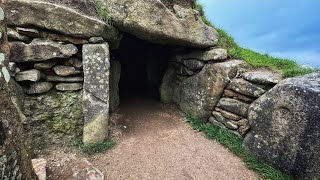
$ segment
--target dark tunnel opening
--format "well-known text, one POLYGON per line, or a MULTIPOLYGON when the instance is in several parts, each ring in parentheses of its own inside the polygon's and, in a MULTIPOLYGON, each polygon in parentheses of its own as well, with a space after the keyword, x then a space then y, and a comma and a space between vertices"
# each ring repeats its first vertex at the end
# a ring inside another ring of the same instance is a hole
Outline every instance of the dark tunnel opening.
POLYGON ((169 48, 165 46, 151 43, 137 38, 131 35, 125 35, 121 41, 120 47, 116 54, 117 54, 116 60, 117 59, 120 61, 121 67, 121 74, 120 78, 119 87, 120 101, 128 97, 146 97, 156 99, 160 99, 159 90, 163 76, 167 66, 169 57, 170 55, 169 48))

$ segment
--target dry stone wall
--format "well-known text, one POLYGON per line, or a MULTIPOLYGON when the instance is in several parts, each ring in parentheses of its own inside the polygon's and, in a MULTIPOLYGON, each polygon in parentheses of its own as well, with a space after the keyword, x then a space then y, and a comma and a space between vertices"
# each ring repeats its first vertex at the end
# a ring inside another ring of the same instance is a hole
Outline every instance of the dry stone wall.
POLYGON ((166 103, 173 102, 179 105, 182 111, 202 120, 209 122, 233 132, 240 136, 244 137, 251 127, 247 118, 249 105, 266 92, 281 80, 281 75, 272 71, 263 69, 253 69, 240 60, 227 59, 227 50, 219 48, 212 48, 208 50, 196 50, 176 53, 172 58, 167 71, 164 76, 160 90, 161 96, 161 100, 166 103))

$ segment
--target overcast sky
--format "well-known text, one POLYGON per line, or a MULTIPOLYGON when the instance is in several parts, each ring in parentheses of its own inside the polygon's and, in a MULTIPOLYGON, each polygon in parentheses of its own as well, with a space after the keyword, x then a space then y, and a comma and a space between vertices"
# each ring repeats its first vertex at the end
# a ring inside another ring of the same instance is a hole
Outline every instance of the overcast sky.
POLYGON ((225 30, 234 37, 237 42, 242 46, 259 52, 266 53, 279 57, 290 58, 295 60, 302 64, 310 65, 316 67, 320 67, 320 0, 233 0, 199 0, 200 3, 204 5, 207 17, 213 22, 215 26, 220 27, 225 30))

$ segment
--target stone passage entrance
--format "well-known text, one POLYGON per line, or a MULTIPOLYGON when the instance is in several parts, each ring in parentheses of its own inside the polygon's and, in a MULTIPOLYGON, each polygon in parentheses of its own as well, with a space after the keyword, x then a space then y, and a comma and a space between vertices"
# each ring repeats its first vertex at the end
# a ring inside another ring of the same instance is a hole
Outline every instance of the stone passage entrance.
MULTIPOLYGON (((119 89, 120 100, 130 97, 138 96, 141 97, 146 97, 146 96, 158 99, 160 99, 159 94, 159 89, 165 69, 166 69, 170 53, 169 48, 161 45, 158 45, 147 42, 130 35, 125 35, 121 42, 120 48, 114 53, 114 59, 119 61, 121 66, 121 72, 120 76, 119 89)), ((112 65, 115 63, 111 63, 111 67, 112 65)))

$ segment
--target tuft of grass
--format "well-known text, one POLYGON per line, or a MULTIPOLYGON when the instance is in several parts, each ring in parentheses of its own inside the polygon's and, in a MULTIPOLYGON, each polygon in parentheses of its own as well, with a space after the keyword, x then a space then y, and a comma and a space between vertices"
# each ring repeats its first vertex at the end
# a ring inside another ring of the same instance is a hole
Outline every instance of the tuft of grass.
POLYGON ((227 32, 220 28, 215 28, 219 34, 219 40, 217 46, 221 47, 225 49, 233 49, 238 48, 238 44, 235 42, 234 38, 227 33, 227 32))
POLYGON ((209 21, 205 14, 203 5, 197 2, 196 3, 195 9, 200 13, 200 14, 203 22, 207 25, 211 27, 215 27, 214 26, 211 22, 210 19, 209 21))
POLYGON ((194 118, 190 115, 186 115, 187 122, 190 123, 194 130, 202 131, 206 136, 206 137, 210 139, 214 139, 230 150, 232 152, 243 159, 247 167, 257 172, 262 175, 265 179, 272 180, 292 180, 292 177, 277 169, 263 162, 257 158, 252 154, 245 149, 242 144, 242 139, 236 135, 229 132, 219 127, 215 126, 211 124, 206 124, 194 118))
POLYGON ((76 146, 84 153, 86 153, 90 155, 97 153, 105 152, 106 151, 112 148, 116 145, 116 142, 115 142, 111 140, 107 140, 101 143, 93 144, 84 145, 81 139, 75 139, 70 143, 74 146, 76 146))
POLYGON ((97 0, 95 4, 96 4, 96 9, 98 13, 103 19, 107 24, 112 25, 113 18, 110 14, 107 8, 103 5, 101 1, 97 0))

